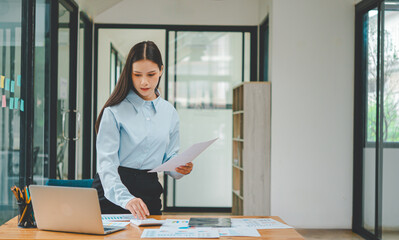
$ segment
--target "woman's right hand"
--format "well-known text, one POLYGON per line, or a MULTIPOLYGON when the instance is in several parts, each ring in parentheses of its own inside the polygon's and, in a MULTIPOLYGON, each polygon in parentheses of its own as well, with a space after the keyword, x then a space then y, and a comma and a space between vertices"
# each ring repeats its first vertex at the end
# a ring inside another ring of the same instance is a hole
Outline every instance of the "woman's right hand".
POLYGON ((148 209, 146 205, 141 198, 134 198, 128 202, 125 208, 129 210, 135 218, 142 220, 142 219, 146 219, 146 216, 150 215, 148 209))

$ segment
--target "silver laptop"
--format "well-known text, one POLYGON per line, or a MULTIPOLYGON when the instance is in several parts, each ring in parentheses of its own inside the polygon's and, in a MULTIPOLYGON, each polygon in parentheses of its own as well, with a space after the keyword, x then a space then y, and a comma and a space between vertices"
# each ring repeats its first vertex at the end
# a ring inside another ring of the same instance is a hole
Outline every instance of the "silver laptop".
POLYGON ((29 186, 36 223, 38 228, 42 230, 48 230, 79 233, 96 234, 102 235, 125 229, 124 227, 105 227, 102 222, 100 206, 96 189, 91 188, 64 187, 31 185, 29 186))

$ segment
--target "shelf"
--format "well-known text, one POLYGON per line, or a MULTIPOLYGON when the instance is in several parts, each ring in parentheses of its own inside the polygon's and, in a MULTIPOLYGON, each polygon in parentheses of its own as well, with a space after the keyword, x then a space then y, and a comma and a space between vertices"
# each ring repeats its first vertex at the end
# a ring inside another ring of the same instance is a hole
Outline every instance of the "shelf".
POLYGON ((233 182, 232 187, 232 215, 242 215, 257 216, 261 215, 266 216, 270 215, 270 147, 270 118, 271 114, 270 109, 270 83, 262 82, 255 85, 250 83, 242 84, 233 89, 232 120, 232 178, 233 182), (257 185, 262 186, 260 189, 257 185))
POLYGON ((233 167, 238 169, 242 171, 244 171, 243 168, 242 168, 238 166, 233 164, 233 167))
POLYGON ((233 190, 232 192, 238 197, 242 200, 243 200, 243 195, 242 197, 239 193, 239 191, 233 190))

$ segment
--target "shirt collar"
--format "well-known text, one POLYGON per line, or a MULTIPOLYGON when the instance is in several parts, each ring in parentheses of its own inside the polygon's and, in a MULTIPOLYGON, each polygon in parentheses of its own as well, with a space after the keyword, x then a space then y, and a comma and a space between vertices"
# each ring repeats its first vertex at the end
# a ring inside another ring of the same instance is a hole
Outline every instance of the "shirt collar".
POLYGON ((130 103, 131 102, 137 112, 141 111, 140 110, 144 105, 145 104, 151 104, 151 105, 154 109, 155 112, 157 112, 158 105, 160 98, 160 93, 158 89, 156 90, 158 95, 156 99, 149 101, 144 100, 131 89, 132 90, 129 90, 127 97, 126 97, 130 103))

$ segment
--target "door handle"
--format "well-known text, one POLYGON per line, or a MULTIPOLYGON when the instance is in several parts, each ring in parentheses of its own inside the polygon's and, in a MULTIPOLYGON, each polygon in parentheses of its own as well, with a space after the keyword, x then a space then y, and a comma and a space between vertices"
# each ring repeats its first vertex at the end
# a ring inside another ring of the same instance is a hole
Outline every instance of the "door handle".
POLYGON ((64 139, 68 141, 70 140, 77 141, 79 138, 80 140, 80 112, 76 110, 67 110, 63 112, 62 117, 62 135, 64 139), (70 138, 65 136, 65 128, 66 114, 71 112, 75 112, 77 114, 78 124, 78 136, 75 138, 70 138))

